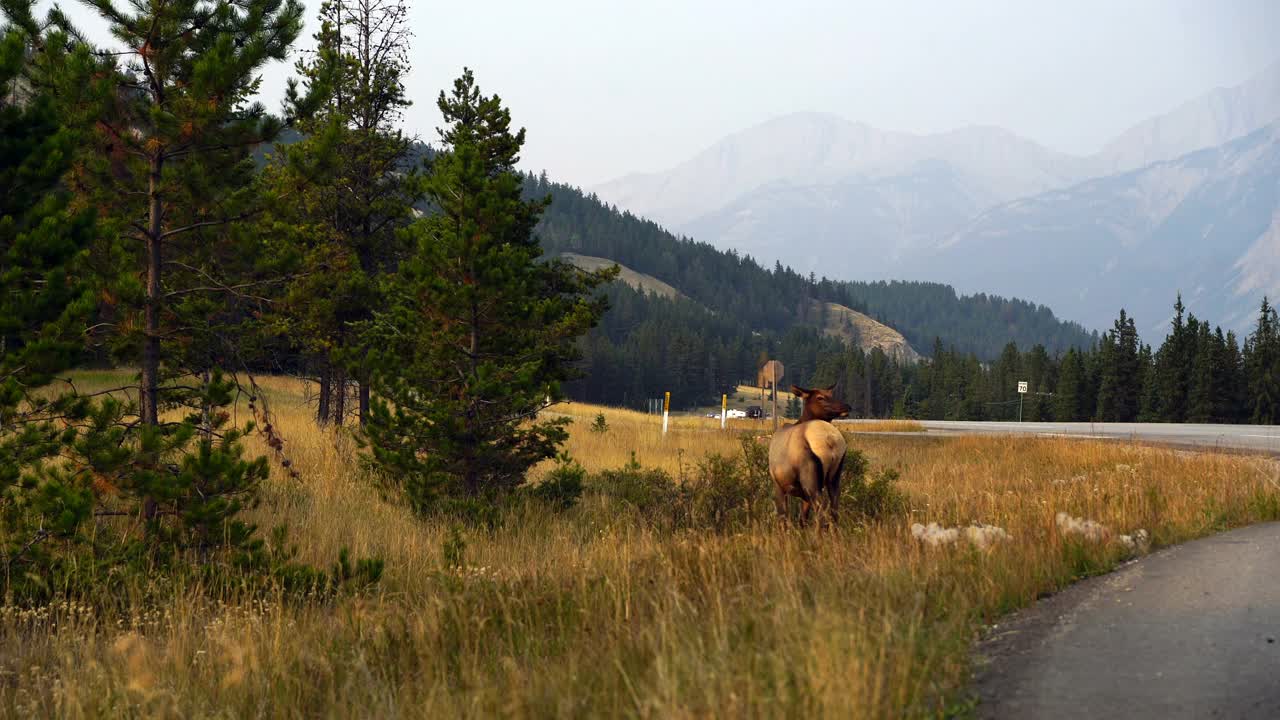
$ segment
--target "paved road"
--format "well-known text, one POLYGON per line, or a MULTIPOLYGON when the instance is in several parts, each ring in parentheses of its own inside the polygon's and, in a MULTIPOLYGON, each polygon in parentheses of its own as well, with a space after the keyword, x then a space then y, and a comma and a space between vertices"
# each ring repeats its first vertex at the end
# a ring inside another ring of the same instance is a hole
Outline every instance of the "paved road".
POLYGON ((1280 454, 1280 426, 1196 424, 1128 423, 1047 423, 922 421, 930 433, 947 434, 973 434, 977 433, 1020 434, 1096 437, 1244 450, 1263 451, 1280 454))
POLYGON ((1280 523, 1266 523, 1167 548, 1108 575, 1083 581, 1001 623, 979 647, 979 716, 993 718, 1280 718, 1280 523))

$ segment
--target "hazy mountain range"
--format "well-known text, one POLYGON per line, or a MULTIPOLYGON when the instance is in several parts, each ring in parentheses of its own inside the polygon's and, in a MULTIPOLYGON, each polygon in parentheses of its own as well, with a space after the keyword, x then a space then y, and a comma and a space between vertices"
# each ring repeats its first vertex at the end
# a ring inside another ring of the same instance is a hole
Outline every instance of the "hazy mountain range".
POLYGON ((776 259, 797 269, 841 279, 911 278, 953 283, 963 292, 995 292, 1049 304, 1060 316, 1104 329, 1123 306, 1148 330, 1164 324, 1178 290, 1194 313, 1237 330, 1248 326, 1263 293, 1280 296, 1280 61, 1240 86, 1216 90, 1127 130, 1093 156, 1081 157, 1058 153, 1000 128, 970 127, 931 136, 885 131, 832 115, 808 113, 785 116, 733 134, 666 172, 630 175, 594 188, 601 198, 699 240, 746 253, 769 265, 776 259))

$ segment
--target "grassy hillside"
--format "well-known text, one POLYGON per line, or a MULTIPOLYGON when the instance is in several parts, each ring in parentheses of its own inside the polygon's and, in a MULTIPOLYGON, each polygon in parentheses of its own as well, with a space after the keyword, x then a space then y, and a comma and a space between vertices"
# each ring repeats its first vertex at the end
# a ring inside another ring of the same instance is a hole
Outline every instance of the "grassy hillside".
MULTIPOLYGON (((866 351, 876 348, 903 362, 914 362, 920 360, 920 355, 899 332, 861 313, 839 304, 814 300, 803 314, 796 318, 796 322, 812 325, 829 337, 835 338, 852 347, 858 347, 866 351)), ((688 299, 686 295, 667 283, 611 260, 572 253, 563 253, 560 257, 585 270, 592 271, 617 265, 619 269, 618 281, 646 294, 651 293, 670 300, 688 299)))
POLYGON ((607 259, 581 255, 573 253, 563 253, 561 257, 586 271, 592 271, 617 265, 619 269, 618 281, 644 293, 653 293, 668 299, 687 299, 685 295, 677 289, 666 283, 651 276, 639 273, 623 265, 607 259))
POLYGON ((840 304, 815 300, 805 318, 807 322, 815 322, 823 333, 841 340, 850 346, 861 347, 865 352, 877 347, 887 355, 904 362, 917 362, 921 356, 898 331, 863 314, 840 304))

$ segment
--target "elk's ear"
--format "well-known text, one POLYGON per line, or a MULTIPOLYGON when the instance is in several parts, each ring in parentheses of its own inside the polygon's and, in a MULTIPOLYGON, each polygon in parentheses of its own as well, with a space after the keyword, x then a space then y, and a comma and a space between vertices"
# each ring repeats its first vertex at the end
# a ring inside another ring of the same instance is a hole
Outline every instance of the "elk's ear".
POLYGON ((808 396, 812 391, 800 387, 793 384, 790 389, 793 395, 803 398, 808 396))

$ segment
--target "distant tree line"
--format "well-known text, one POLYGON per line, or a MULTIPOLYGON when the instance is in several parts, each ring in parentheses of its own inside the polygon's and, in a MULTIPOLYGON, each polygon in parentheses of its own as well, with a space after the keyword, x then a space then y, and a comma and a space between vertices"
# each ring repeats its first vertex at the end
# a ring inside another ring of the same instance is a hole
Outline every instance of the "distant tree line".
POLYGON ((1088 347, 1051 354, 1039 343, 1024 352, 1010 342, 994 362, 982 362, 976 355, 957 351, 936 340, 930 360, 913 366, 895 363, 876 351, 868 354, 856 349, 822 356, 812 383, 837 382, 856 415, 958 420, 1007 420, 1017 418, 1019 405, 1018 381, 1027 381, 1029 391, 1021 400, 1024 421, 1067 421, 1233 423, 1275 424, 1280 418, 1280 325, 1275 308, 1264 298, 1255 326, 1242 344, 1235 335, 1187 313, 1179 297, 1169 332, 1156 350, 1140 341, 1133 318, 1122 311, 1111 329, 1088 347))

